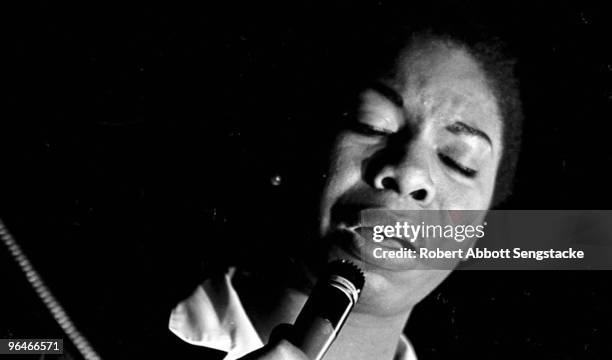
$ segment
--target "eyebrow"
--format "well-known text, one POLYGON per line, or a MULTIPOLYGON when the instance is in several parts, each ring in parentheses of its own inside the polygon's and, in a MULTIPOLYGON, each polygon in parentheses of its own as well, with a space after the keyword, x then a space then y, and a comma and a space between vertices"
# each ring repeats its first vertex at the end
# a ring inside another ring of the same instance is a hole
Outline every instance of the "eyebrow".
POLYGON ((490 146, 492 146, 492 142, 489 136, 484 132, 478 129, 464 123, 460 121, 458 121, 446 127, 446 130, 454 134, 461 135, 466 135, 479 137, 489 143, 490 146))
MULTIPOLYGON (((493 146, 492 141, 486 133, 461 121, 457 121, 445 128, 453 134, 460 135, 476 136, 486 141, 491 146, 493 146)), ((375 91, 390 101, 396 106, 403 108, 404 104, 403 98, 392 88, 386 84, 380 81, 374 81, 369 84, 369 88, 375 91)))
POLYGON ((371 83, 367 87, 377 92, 386 98, 390 101, 396 106, 402 108, 404 107, 404 102, 402 97, 393 89, 389 86, 379 81, 375 81, 371 83))

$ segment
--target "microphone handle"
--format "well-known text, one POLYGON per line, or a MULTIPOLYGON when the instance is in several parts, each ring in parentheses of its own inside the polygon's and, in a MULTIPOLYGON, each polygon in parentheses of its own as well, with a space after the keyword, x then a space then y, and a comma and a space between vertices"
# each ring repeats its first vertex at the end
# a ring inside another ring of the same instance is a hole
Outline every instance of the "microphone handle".
POLYGON ((326 281, 317 284, 295 322, 293 331, 292 342, 306 354, 312 360, 321 360, 341 329, 357 300, 358 292, 352 292, 355 288, 348 280, 340 276, 334 275, 326 281))

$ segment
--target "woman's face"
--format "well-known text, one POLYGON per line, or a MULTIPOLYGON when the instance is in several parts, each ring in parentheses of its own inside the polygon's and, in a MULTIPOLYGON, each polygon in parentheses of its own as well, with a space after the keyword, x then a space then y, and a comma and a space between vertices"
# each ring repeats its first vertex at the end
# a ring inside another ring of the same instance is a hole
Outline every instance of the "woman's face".
POLYGON ((328 239, 331 247, 330 258, 340 257, 350 259, 366 269, 367 284, 360 301, 362 309, 386 313, 404 310, 411 307, 423 298, 447 276, 450 270, 432 270, 415 260, 406 260, 399 266, 387 266, 369 256, 357 234, 359 224, 352 223, 364 209, 413 210, 484 210, 489 208, 492 199, 497 171, 502 151, 502 124, 497 103, 477 62, 466 50, 452 44, 433 41, 401 51, 394 67, 389 73, 361 93, 356 114, 349 124, 338 136, 332 151, 330 173, 322 196, 320 230, 323 238, 328 239))

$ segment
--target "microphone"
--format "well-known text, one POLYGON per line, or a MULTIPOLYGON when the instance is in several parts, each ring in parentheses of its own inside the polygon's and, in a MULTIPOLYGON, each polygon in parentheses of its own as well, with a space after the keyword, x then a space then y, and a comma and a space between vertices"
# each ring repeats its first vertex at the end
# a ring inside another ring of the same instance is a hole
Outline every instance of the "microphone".
POLYGON ((358 299, 365 282, 364 274, 358 267, 346 260, 339 260, 330 263, 326 273, 320 278, 296 320, 292 332, 292 343, 300 349, 312 360, 321 360, 337 336, 358 299))

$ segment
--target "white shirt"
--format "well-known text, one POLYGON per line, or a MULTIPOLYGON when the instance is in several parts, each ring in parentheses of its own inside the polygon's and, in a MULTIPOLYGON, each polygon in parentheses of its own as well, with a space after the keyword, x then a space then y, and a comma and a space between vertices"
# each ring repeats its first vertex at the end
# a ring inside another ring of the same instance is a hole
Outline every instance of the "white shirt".
MULTIPOLYGON (((220 350, 227 353, 224 360, 235 360, 264 346, 262 341, 248 317, 239 297, 231 283, 233 271, 229 271, 222 279, 209 279, 195 289, 192 295, 177 305, 170 314, 169 329, 181 339, 191 344, 220 350)), ((412 347, 406 337, 402 334, 394 360, 416 360, 416 356, 412 347)))

